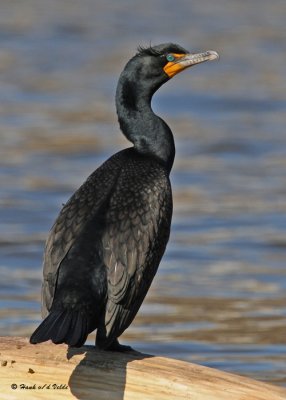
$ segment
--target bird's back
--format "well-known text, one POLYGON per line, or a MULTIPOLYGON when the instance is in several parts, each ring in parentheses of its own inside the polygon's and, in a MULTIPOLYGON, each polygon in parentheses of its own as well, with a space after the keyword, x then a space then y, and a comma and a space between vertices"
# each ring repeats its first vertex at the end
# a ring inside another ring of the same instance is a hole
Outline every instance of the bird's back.
POLYGON ((168 173, 164 167, 154 159, 143 156, 131 149, 132 155, 122 169, 111 197, 106 218, 106 224, 103 236, 103 260, 107 268, 108 296, 104 321, 99 328, 98 336, 104 326, 106 336, 117 337, 129 326, 136 314, 150 286, 166 247, 169 237, 172 212, 172 196, 168 173))
POLYGON ((131 147, 114 155, 93 173, 63 208, 52 229, 47 242, 44 263, 43 306, 44 315, 52 309, 60 310, 64 308, 86 308, 89 322, 88 331, 98 328, 98 343, 102 348, 121 334, 133 320, 151 284, 166 246, 169 236, 172 211, 172 198, 168 172, 159 162, 152 158, 141 155, 131 147))

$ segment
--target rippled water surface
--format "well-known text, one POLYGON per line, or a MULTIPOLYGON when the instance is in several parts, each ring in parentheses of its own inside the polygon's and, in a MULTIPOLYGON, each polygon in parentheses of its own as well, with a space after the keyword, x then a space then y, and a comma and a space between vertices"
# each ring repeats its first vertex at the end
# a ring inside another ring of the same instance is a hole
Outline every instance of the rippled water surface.
POLYGON ((25 0, 2 0, 0 16, 0 195, 0 329, 2 335, 29 335, 39 322, 41 270, 43 247, 47 233, 62 205, 90 173, 114 152, 128 145, 117 127, 114 104, 114 92, 119 73, 138 45, 174 41, 191 50, 215 49, 221 54, 220 61, 197 66, 181 74, 166 84, 154 98, 153 107, 170 125, 175 135, 177 154, 172 176, 174 199, 174 215, 170 242, 151 290, 135 321, 122 338, 144 352, 166 355, 250 376, 281 385, 286 385, 286 270, 285 265, 286 235, 286 191, 285 186, 286 164, 286 77, 285 68, 286 40, 285 27, 286 5, 284 0, 240 2, 235 0, 201 1, 119 1, 25 0))

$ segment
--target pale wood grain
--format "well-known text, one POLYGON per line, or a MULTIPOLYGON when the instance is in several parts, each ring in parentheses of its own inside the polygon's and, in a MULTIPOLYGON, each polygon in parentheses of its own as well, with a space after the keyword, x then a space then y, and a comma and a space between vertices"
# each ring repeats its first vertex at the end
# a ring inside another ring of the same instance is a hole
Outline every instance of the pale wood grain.
POLYGON ((37 345, 30 345, 27 338, 1 337, 0 342, 0 387, 1 399, 46 399, 139 400, 147 400, 151 399, 166 400, 192 399, 199 400, 286 400, 286 389, 280 388, 239 376, 177 360, 137 353, 122 354, 95 350, 93 346, 84 346, 79 349, 68 350, 67 345, 54 345, 50 343, 45 343, 37 345), (20 389, 21 383, 37 389, 20 389), (19 386, 14 390, 10 387, 13 383, 19 386), (61 385, 62 388, 54 389, 53 384, 61 385), (43 389, 38 388, 46 384, 43 389), (50 389, 46 388, 50 383, 50 389))

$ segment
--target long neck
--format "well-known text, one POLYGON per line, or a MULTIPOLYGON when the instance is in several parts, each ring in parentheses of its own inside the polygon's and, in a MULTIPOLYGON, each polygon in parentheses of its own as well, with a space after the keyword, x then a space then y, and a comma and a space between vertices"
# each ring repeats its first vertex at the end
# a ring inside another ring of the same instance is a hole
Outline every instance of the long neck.
POLYGON ((124 135, 134 144, 134 148, 139 152, 143 154, 155 157, 165 164, 166 168, 170 171, 173 164, 175 153, 175 146, 172 132, 166 123, 152 111, 151 104, 152 95, 157 88, 149 88, 143 85, 138 81, 127 76, 123 72, 118 83, 116 95, 116 106, 120 127, 124 135))

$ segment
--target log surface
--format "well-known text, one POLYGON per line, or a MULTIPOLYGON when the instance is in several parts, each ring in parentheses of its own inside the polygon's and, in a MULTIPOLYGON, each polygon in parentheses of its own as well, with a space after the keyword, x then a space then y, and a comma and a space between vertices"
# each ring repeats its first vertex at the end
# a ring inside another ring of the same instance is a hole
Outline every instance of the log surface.
POLYGON ((134 352, 126 354, 100 351, 91 346, 84 346, 79 349, 68 349, 66 345, 54 345, 50 343, 45 343, 31 346, 26 338, 1 337, 0 342, 0 387, 1 399, 52 399, 141 400, 157 399, 162 400, 178 400, 182 399, 207 400, 286 400, 286 389, 274 386, 217 370, 181 361, 134 352))

